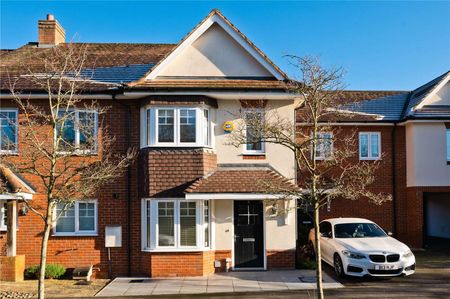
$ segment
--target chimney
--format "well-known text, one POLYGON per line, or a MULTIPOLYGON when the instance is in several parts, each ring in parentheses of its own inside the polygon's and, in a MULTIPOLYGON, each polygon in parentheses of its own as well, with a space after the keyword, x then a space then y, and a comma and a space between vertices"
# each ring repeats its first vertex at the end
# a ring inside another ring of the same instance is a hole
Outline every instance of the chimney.
POLYGON ((52 14, 47 14, 46 20, 38 20, 38 47, 50 47, 58 45, 60 43, 65 43, 65 31, 52 14))

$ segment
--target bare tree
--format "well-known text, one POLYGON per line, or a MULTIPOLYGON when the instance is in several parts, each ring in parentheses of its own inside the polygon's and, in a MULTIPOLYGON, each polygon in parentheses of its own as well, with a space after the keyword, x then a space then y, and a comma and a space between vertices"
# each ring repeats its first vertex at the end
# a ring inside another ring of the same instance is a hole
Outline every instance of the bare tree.
POLYGON ((379 161, 361 161, 355 159, 358 149, 355 140, 356 132, 344 132, 330 124, 338 117, 352 117, 348 112, 339 112, 336 107, 350 103, 343 100, 343 70, 339 68, 332 68, 328 69, 321 66, 317 58, 289 56, 291 62, 299 72, 301 76, 300 80, 290 82, 290 88, 294 95, 298 95, 302 100, 302 105, 298 109, 299 123, 295 124, 279 115, 272 109, 264 109, 264 118, 256 113, 246 113, 238 118, 242 120, 236 127, 236 131, 229 135, 228 142, 236 147, 245 144, 262 142, 277 144, 291 149, 294 154, 297 168, 298 177, 297 182, 300 191, 283 189, 268 182, 259 182, 265 186, 267 193, 281 194, 287 198, 296 198, 299 202, 312 208, 314 212, 314 241, 315 245, 317 294, 318 298, 323 298, 320 236, 319 227, 319 215, 321 208, 330 204, 333 199, 341 198, 353 200, 366 199, 375 204, 379 205, 386 201, 392 200, 392 195, 375 193, 369 189, 375 178, 375 172, 379 165, 379 161))
POLYGON ((113 152, 114 137, 110 134, 103 120, 107 107, 101 106, 95 101, 83 99, 81 92, 100 86, 90 80, 85 68, 86 54, 86 47, 75 47, 70 44, 64 47, 56 47, 47 50, 45 54, 36 58, 40 68, 30 65, 20 65, 26 72, 10 75, 10 91, 20 112, 19 124, 20 150, 18 157, 9 157, 1 156, 0 164, 7 165, 12 171, 30 176, 39 181, 38 194, 45 194, 45 200, 24 201, 28 208, 42 219, 44 226, 42 237, 38 289, 38 298, 44 298, 45 269, 47 258, 47 247, 50 233, 60 216, 73 206, 75 200, 92 199, 104 185, 121 176, 135 157, 135 149, 129 149, 121 153, 113 152), (20 91, 26 85, 45 92, 46 100, 32 99, 20 91))

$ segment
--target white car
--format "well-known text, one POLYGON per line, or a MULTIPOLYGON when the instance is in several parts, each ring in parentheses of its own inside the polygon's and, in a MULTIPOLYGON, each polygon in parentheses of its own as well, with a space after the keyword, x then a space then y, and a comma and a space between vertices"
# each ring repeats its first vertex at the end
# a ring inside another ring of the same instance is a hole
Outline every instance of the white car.
MULTIPOLYGON (((366 219, 358 218, 334 218, 322 221, 319 226, 321 246, 322 260, 334 267, 336 275, 342 277, 346 275, 357 276, 391 276, 410 275, 415 272, 415 258, 409 247, 397 240, 391 237, 375 223, 366 219)), ((315 253, 314 243, 314 228, 309 233, 310 247, 315 253)))

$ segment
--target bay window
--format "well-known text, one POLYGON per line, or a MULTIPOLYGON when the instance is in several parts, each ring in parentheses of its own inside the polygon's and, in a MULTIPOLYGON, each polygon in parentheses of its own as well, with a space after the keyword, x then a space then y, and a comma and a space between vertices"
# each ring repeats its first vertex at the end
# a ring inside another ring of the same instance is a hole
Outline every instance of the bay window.
POLYGON ((54 235, 72 236, 73 235, 97 235, 97 201, 93 200, 83 200, 81 201, 76 201, 72 204, 65 207, 65 203, 57 203, 55 211, 55 216, 59 215, 54 228, 54 235))
POLYGON ((16 153, 18 149, 18 136, 17 132, 18 118, 18 109, 0 109, 0 153, 16 153))
POLYGON ((209 201, 192 201, 181 199, 177 200, 171 199, 143 199, 143 209, 142 238, 143 250, 171 251, 196 250, 201 250, 209 248, 210 244, 210 228, 209 201))
POLYGON ((142 139, 142 146, 148 146, 180 147, 187 146, 210 146, 211 134, 211 122, 209 109, 201 107, 151 107, 146 109, 143 115, 142 134, 146 137, 142 139))
POLYGON ((359 154, 360 160, 378 160, 381 156, 380 132, 359 132, 359 154))

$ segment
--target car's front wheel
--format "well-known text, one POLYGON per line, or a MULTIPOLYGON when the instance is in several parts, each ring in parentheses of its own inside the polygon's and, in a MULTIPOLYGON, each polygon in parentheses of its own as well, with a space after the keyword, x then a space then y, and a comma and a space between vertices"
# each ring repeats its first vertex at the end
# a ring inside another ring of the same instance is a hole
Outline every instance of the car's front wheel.
POLYGON ((339 255, 336 253, 334 256, 334 268, 335 274, 339 277, 345 277, 345 274, 342 261, 339 255))

